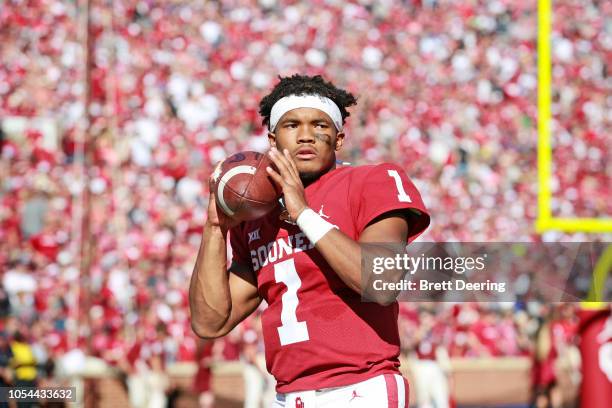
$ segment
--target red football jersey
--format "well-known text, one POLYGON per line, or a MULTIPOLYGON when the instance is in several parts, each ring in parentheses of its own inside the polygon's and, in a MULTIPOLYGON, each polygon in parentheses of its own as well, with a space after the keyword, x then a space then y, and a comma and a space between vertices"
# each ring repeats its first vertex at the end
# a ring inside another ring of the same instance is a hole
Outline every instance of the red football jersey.
MULTIPOLYGON (((230 238, 234 261, 251 265, 256 277, 259 294, 269 305, 262 315, 262 321, 267 367, 277 380, 277 391, 282 393, 349 385, 380 374, 397 372, 399 365, 398 305, 381 306, 371 302, 362 302, 360 295, 346 286, 297 226, 279 219, 280 207, 260 219, 243 223, 231 231, 230 238)), ((388 163, 375 166, 341 167, 330 171, 305 188, 306 199, 313 210, 352 239, 357 240, 367 225, 378 216, 392 210, 405 209, 410 221, 407 240, 412 241, 429 225, 429 219, 419 193, 400 167, 388 163)))
POLYGON ((580 408, 603 408, 612 406, 612 310, 607 307, 599 309, 583 309, 578 312, 580 317, 579 333, 581 337, 580 346, 582 361, 582 380, 580 390, 580 408))

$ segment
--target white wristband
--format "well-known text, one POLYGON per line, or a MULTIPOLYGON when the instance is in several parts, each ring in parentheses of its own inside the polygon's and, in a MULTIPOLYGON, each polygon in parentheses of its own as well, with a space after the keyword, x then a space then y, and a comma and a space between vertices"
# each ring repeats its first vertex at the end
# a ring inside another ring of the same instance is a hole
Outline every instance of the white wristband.
POLYGON ((313 210, 309 208, 305 208, 297 218, 296 223, 312 244, 314 245, 328 232, 332 229, 338 227, 326 221, 313 210))

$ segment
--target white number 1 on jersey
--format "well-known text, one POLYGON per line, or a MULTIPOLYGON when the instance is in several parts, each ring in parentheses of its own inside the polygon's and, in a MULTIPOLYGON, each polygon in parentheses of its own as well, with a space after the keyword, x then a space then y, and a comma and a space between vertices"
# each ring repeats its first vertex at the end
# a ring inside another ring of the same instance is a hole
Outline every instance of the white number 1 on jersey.
POLYGON ((287 291, 282 295, 281 300, 282 309, 281 312, 281 320, 282 324, 278 329, 281 346, 309 340, 309 335, 306 322, 298 322, 296 312, 299 301, 296 293, 301 286, 301 281, 297 273, 293 259, 289 259, 274 265, 275 281, 284 283, 287 287, 287 291))
POLYGON ((400 202, 406 202, 410 203, 412 202, 410 197, 405 191, 402 182, 401 178, 397 170, 388 170, 388 175, 394 178, 396 186, 398 191, 398 195, 397 197, 400 202))

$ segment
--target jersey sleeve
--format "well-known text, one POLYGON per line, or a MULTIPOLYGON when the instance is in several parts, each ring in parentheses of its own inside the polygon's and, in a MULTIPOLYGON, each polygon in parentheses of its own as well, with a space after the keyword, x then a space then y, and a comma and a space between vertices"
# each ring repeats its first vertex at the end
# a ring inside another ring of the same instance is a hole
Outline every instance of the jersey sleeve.
POLYGON ((230 235, 230 247, 232 255, 232 261, 230 264, 235 262, 236 263, 244 265, 251 265, 251 259, 249 250, 243 231, 243 224, 242 224, 230 229, 229 233, 230 235))
POLYGON ((360 235, 369 223, 379 216, 390 211, 399 210, 404 210, 409 228, 407 242, 413 241, 426 229, 430 221, 430 217, 419 193, 402 168, 394 164, 384 163, 373 167, 364 174, 358 176, 356 181, 357 185, 352 191, 358 194, 352 198, 353 208, 358 208, 353 213, 355 224, 360 235))

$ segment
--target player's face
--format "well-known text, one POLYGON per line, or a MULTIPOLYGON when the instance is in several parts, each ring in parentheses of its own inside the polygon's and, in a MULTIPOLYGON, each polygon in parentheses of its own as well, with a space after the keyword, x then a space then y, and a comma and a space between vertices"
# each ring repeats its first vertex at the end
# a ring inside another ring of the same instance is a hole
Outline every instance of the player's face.
POLYGON ((298 108, 285 113, 278 122, 274 133, 269 133, 269 141, 271 146, 281 150, 288 149, 296 164, 302 180, 306 182, 316 179, 326 172, 335 167, 335 152, 340 149, 343 143, 344 133, 337 131, 331 119, 326 113, 314 108, 298 108))

